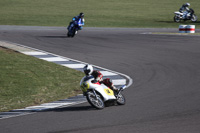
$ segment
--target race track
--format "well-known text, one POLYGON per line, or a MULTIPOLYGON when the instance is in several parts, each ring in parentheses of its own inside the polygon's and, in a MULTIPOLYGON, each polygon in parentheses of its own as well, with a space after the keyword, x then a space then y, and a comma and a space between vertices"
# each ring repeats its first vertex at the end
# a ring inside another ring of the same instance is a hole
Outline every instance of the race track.
POLYGON ((124 28, 120 29, 114 28, 85 28, 74 38, 67 38, 65 28, 63 27, 31 27, 9 26, 0 26, 0 40, 13 42, 50 52, 55 54, 93 64, 128 75, 133 79, 133 85, 124 91, 128 103, 124 106, 113 106, 100 110, 93 109, 88 103, 80 104, 75 106, 49 111, 36 113, 18 117, 0 120, 0 129, 2 133, 66 133, 64 132, 99 133, 125 132, 136 133, 199 133, 200 129, 200 51, 200 36, 166 35, 147 34, 151 32, 177 32, 177 29, 128 29, 124 28))

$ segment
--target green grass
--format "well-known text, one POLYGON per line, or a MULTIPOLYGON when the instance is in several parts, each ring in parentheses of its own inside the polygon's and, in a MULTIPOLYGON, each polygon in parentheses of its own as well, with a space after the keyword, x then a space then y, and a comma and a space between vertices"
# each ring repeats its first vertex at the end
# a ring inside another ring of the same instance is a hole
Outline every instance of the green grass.
MULTIPOLYGON (((179 23, 173 23, 173 12, 179 10, 182 4, 188 2, 188 0, 175 1, 173 0, 0 0, 0 25, 26 25, 49 26, 66 26, 70 22, 72 17, 79 14, 81 12, 85 13, 86 26, 89 27, 152 27, 161 28, 178 27, 179 23)), ((197 16, 200 16, 199 0, 190 0, 191 7, 195 10, 197 16)), ((186 24, 192 24, 189 20, 186 24)))
POLYGON ((43 103, 63 99, 77 94, 80 90, 79 83, 84 74, 81 72, 71 69, 52 63, 48 62, 29 56, 24 55, 7 49, 0 48, 0 112, 18 108, 21 108, 33 105, 37 105, 43 103))

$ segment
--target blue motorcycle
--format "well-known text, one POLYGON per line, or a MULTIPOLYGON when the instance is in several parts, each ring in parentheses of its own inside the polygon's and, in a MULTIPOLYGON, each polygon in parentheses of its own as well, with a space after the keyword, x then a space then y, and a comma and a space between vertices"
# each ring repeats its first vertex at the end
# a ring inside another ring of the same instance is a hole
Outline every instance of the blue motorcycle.
POLYGON ((74 18, 72 22, 71 21, 68 27, 68 31, 67 36, 69 37, 73 37, 77 34, 78 30, 81 30, 83 25, 84 25, 84 24, 80 18, 77 22, 74 18))

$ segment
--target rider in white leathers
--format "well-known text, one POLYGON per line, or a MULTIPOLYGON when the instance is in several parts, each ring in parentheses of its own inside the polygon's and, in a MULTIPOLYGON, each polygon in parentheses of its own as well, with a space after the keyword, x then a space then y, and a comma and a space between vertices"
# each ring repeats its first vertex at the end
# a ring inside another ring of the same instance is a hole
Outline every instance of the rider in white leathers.
POLYGON ((190 15, 189 14, 190 8, 189 10, 190 3, 185 3, 187 4, 183 4, 181 8, 180 7, 179 12, 184 13, 183 18, 183 19, 187 19, 190 15))
POLYGON ((112 81, 108 78, 104 79, 102 79, 103 75, 98 71, 97 70, 93 70, 93 69, 92 65, 87 65, 85 66, 84 66, 83 70, 86 76, 82 78, 81 83, 80 81, 80 85, 82 85, 82 82, 92 78, 93 78, 95 79, 91 82, 96 83, 97 83, 97 82, 101 84, 103 83, 105 85, 111 89, 116 92, 118 92, 118 89, 114 86, 112 81))

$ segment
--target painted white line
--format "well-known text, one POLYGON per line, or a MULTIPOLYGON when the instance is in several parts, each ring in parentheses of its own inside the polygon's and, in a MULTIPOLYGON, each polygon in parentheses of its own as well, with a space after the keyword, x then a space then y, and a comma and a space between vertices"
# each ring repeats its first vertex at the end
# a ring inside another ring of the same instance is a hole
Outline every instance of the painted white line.
POLYGON ((69 60, 59 57, 51 57, 49 58, 40 58, 40 59, 48 61, 69 61, 69 60))
POLYGON ((32 111, 34 109, 30 109, 25 108, 21 109, 15 109, 11 111, 16 112, 20 111, 26 113, 26 111, 32 111))
POLYGON ((15 115, 0 115, 1 118, 0 119, 2 119, 14 117, 26 115, 30 114, 34 114, 32 112, 30 113, 22 112, 22 113, 15 115))
POLYGON ((82 68, 86 65, 84 64, 61 64, 64 66, 71 68, 82 68))
POLYGON ((27 55, 48 55, 46 53, 34 51, 30 51, 32 52, 20 52, 27 55))
POLYGON ((42 109, 47 107, 39 106, 31 106, 29 107, 24 108, 27 109, 42 109))
POLYGON ((57 106, 66 105, 66 103, 46 103, 44 104, 39 105, 41 106, 57 106))
POLYGON ((126 83, 126 79, 115 79, 117 80, 112 80, 114 85, 125 85, 126 83))
POLYGON ((49 103, 41 104, 40 106, 49 108, 62 106, 65 105, 73 104, 77 102, 66 102, 64 103, 49 103))
POLYGON ((58 103, 60 104, 52 103, 47 103, 36 106, 30 106, 23 109, 19 109, 11 110, 14 112, 22 111, 20 112, 29 111, 36 111, 41 110, 39 111, 43 110, 55 108, 59 108, 60 107, 74 105, 86 102, 86 100, 82 100, 83 101, 66 102, 68 103, 64 102, 66 103, 58 103))
POLYGON ((99 71, 101 72, 103 76, 113 76, 118 75, 118 74, 107 71, 99 71))

